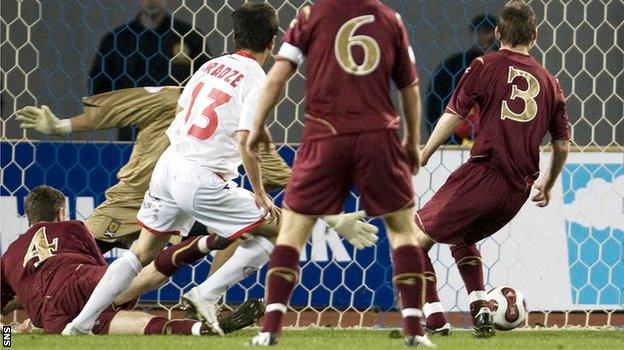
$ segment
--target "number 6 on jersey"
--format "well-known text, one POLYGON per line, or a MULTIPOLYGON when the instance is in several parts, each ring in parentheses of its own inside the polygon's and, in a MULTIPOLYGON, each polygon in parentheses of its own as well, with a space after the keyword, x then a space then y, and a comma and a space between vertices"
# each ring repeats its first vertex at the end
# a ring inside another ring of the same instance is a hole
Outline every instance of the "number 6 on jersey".
POLYGON ((380 60, 380 48, 378 43, 372 37, 364 35, 355 35, 355 32, 363 25, 374 22, 375 19, 373 15, 365 15, 351 19, 342 25, 336 35, 334 49, 336 58, 341 68, 347 73, 360 76, 368 74, 372 72, 378 67, 380 60), (364 52, 364 61, 360 64, 356 63, 351 52, 352 46, 360 46, 364 52))

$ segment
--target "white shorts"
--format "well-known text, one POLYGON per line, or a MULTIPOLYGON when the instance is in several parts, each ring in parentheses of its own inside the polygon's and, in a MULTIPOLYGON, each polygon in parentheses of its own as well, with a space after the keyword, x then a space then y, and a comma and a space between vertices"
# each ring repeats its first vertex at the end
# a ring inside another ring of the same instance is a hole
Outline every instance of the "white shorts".
POLYGON ((155 234, 188 234, 195 220, 207 226, 208 230, 224 238, 234 239, 260 225, 264 221, 265 211, 257 205, 253 193, 245 189, 238 187, 236 183, 224 179, 210 170, 199 167, 194 163, 183 160, 172 151, 166 150, 157 163, 153 172, 149 188, 144 197, 142 205, 137 216, 138 224, 155 234))

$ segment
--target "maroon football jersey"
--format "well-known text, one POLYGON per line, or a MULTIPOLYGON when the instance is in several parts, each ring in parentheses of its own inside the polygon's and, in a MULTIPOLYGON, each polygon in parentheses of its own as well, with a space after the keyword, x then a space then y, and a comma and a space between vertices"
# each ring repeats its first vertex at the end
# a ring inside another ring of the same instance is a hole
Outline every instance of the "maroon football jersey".
POLYGON ((2 307, 6 304, 12 293, 17 296, 35 326, 42 327, 42 319, 46 301, 55 295, 63 293, 63 282, 76 273, 77 268, 81 265, 107 265, 91 234, 83 223, 79 221, 65 221, 54 223, 39 223, 30 227, 27 232, 19 236, 16 241, 11 244, 1 259, 2 289, 2 307))
POLYGON ((293 20, 283 39, 284 43, 278 54, 278 58, 286 59, 296 64, 302 63, 305 55, 306 97, 306 138, 331 134, 358 132, 399 127, 399 118, 390 98, 390 78, 399 89, 418 83, 418 77, 407 32, 399 15, 377 0, 318 0, 313 6, 302 9, 293 20))
POLYGON ((502 49, 475 59, 464 74, 445 111, 464 117, 468 115, 473 106, 477 104, 480 110, 480 117, 477 129, 477 137, 471 152, 471 157, 490 157, 497 168, 505 173, 510 181, 519 188, 528 189, 539 175, 539 148, 546 133, 550 132, 552 140, 570 140, 570 130, 563 92, 557 80, 531 56, 502 49))

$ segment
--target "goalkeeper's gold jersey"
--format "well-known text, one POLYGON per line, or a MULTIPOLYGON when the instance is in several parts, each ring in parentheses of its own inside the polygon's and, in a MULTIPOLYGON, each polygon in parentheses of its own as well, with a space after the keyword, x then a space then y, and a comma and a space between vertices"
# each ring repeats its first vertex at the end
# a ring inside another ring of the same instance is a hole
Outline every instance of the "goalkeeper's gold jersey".
MULTIPOLYGON (((123 209, 138 210, 144 195, 148 188, 152 172, 160 156, 169 145, 169 140, 165 132, 175 117, 178 99, 183 89, 176 87, 153 88, 134 88, 118 90, 83 98, 84 112, 90 127, 95 130, 99 130, 132 126, 137 126, 139 130, 130 159, 117 173, 118 183, 106 190, 106 201, 97 209, 123 209)), ((290 169, 273 147, 267 150, 261 147, 261 155, 262 159, 261 168, 265 186, 271 188, 284 187, 290 176, 290 169)), ((136 212, 127 214, 135 216, 136 212)))
POLYGON ((134 88, 118 90, 83 98, 84 113, 88 120, 88 125, 95 130, 118 128, 128 126, 136 126, 139 130, 132 152, 128 161, 117 173, 118 183, 106 191, 106 205, 124 204, 133 207, 136 200, 140 204, 144 194, 148 187, 153 169, 160 156, 170 143, 165 133, 175 115, 181 88, 171 87, 164 88, 134 88))

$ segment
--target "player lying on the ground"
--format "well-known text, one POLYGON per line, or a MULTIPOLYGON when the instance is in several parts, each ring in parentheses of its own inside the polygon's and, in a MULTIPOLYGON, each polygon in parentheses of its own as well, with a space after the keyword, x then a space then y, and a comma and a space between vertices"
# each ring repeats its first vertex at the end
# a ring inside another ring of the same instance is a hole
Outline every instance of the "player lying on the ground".
POLYGON ((271 109, 277 104, 287 81, 305 58, 306 94, 306 121, 302 140, 284 199, 284 214, 275 248, 271 256, 266 279, 266 313, 261 331, 249 341, 251 345, 266 346, 276 344, 290 297, 299 277, 299 255, 318 216, 338 213, 353 185, 359 190, 362 203, 369 215, 383 218, 392 252, 393 282, 401 297, 404 337, 406 346, 433 346, 421 327, 423 250, 417 247, 412 181, 411 174, 419 168, 419 133, 420 103, 417 72, 407 32, 399 15, 378 1, 324 0, 303 8, 292 21, 283 39, 283 44, 262 90, 247 146, 249 153, 259 158, 258 145, 271 139, 264 125, 271 109), (399 88, 406 126, 403 146, 396 132, 401 122, 390 98, 390 80, 399 88))
MULTIPOLYGON (((20 306, 24 307, 32 325, 50 333, 60 333, 64 328, 81 310, 95 286, 105 274, 107 265, 93 237, 81 221, 66 221, 65 197, 62 193, 48 186, 41 186, 32 190, 25 200, 25 209, 30 225, 29 229, 7 248, 1 259, 0 269, 1 283, 1 306, 3 315, 20 306)), ((100 314, 92 331, 96 334, 156 334, 209 335, 214 334, 208 326, 197 320, 184 319, 170 320, 143 312, 130 310, 135 304, 131 302, 124 307, 116 308, 108 307, 100 314)), ((249 313, 239 308, 219 321, 231 332, 254 322, 249 313)))
MULTIPOLYGON (((536 18, 532 9, 523 1, 510 1, 503 9, 496 32, 497 39, 502 43, 500 51, 488 54, 474 60, 464 74, 445 111, 422 152, 422 163, 426 162, 476 104, 480 109, 478 136, 472 149, 470 160, 455 171, 425 206, 417 212, 417 222, 424 233, 419 233, 419 244, 427 250, 435 243, 459 245, 453 253, 468 291, 475 336, 486 337, 494 333, 493 322, 485 292, 480 254, 474 243, 494 234, 514 217, 528 199, 533 184, 537 192, 532 199, 540 208, 548 205, 551 191, 564 165, 570 146, 570 130, 563 92, 557 80, 529 54, 529 49, 537 38, 536 18), (534 185, 539 173, 539 147, 548 131, 552 140, 552 154, 549 167, 544 177, 534 185)), ((427 299, 437 300, 436 288, 427 288, 427 299)), ((434 275, 430 259, 426 256, 427 274, 434 275)), ((439 312, 434 328, 445 321, 443 315, 439 312)))

